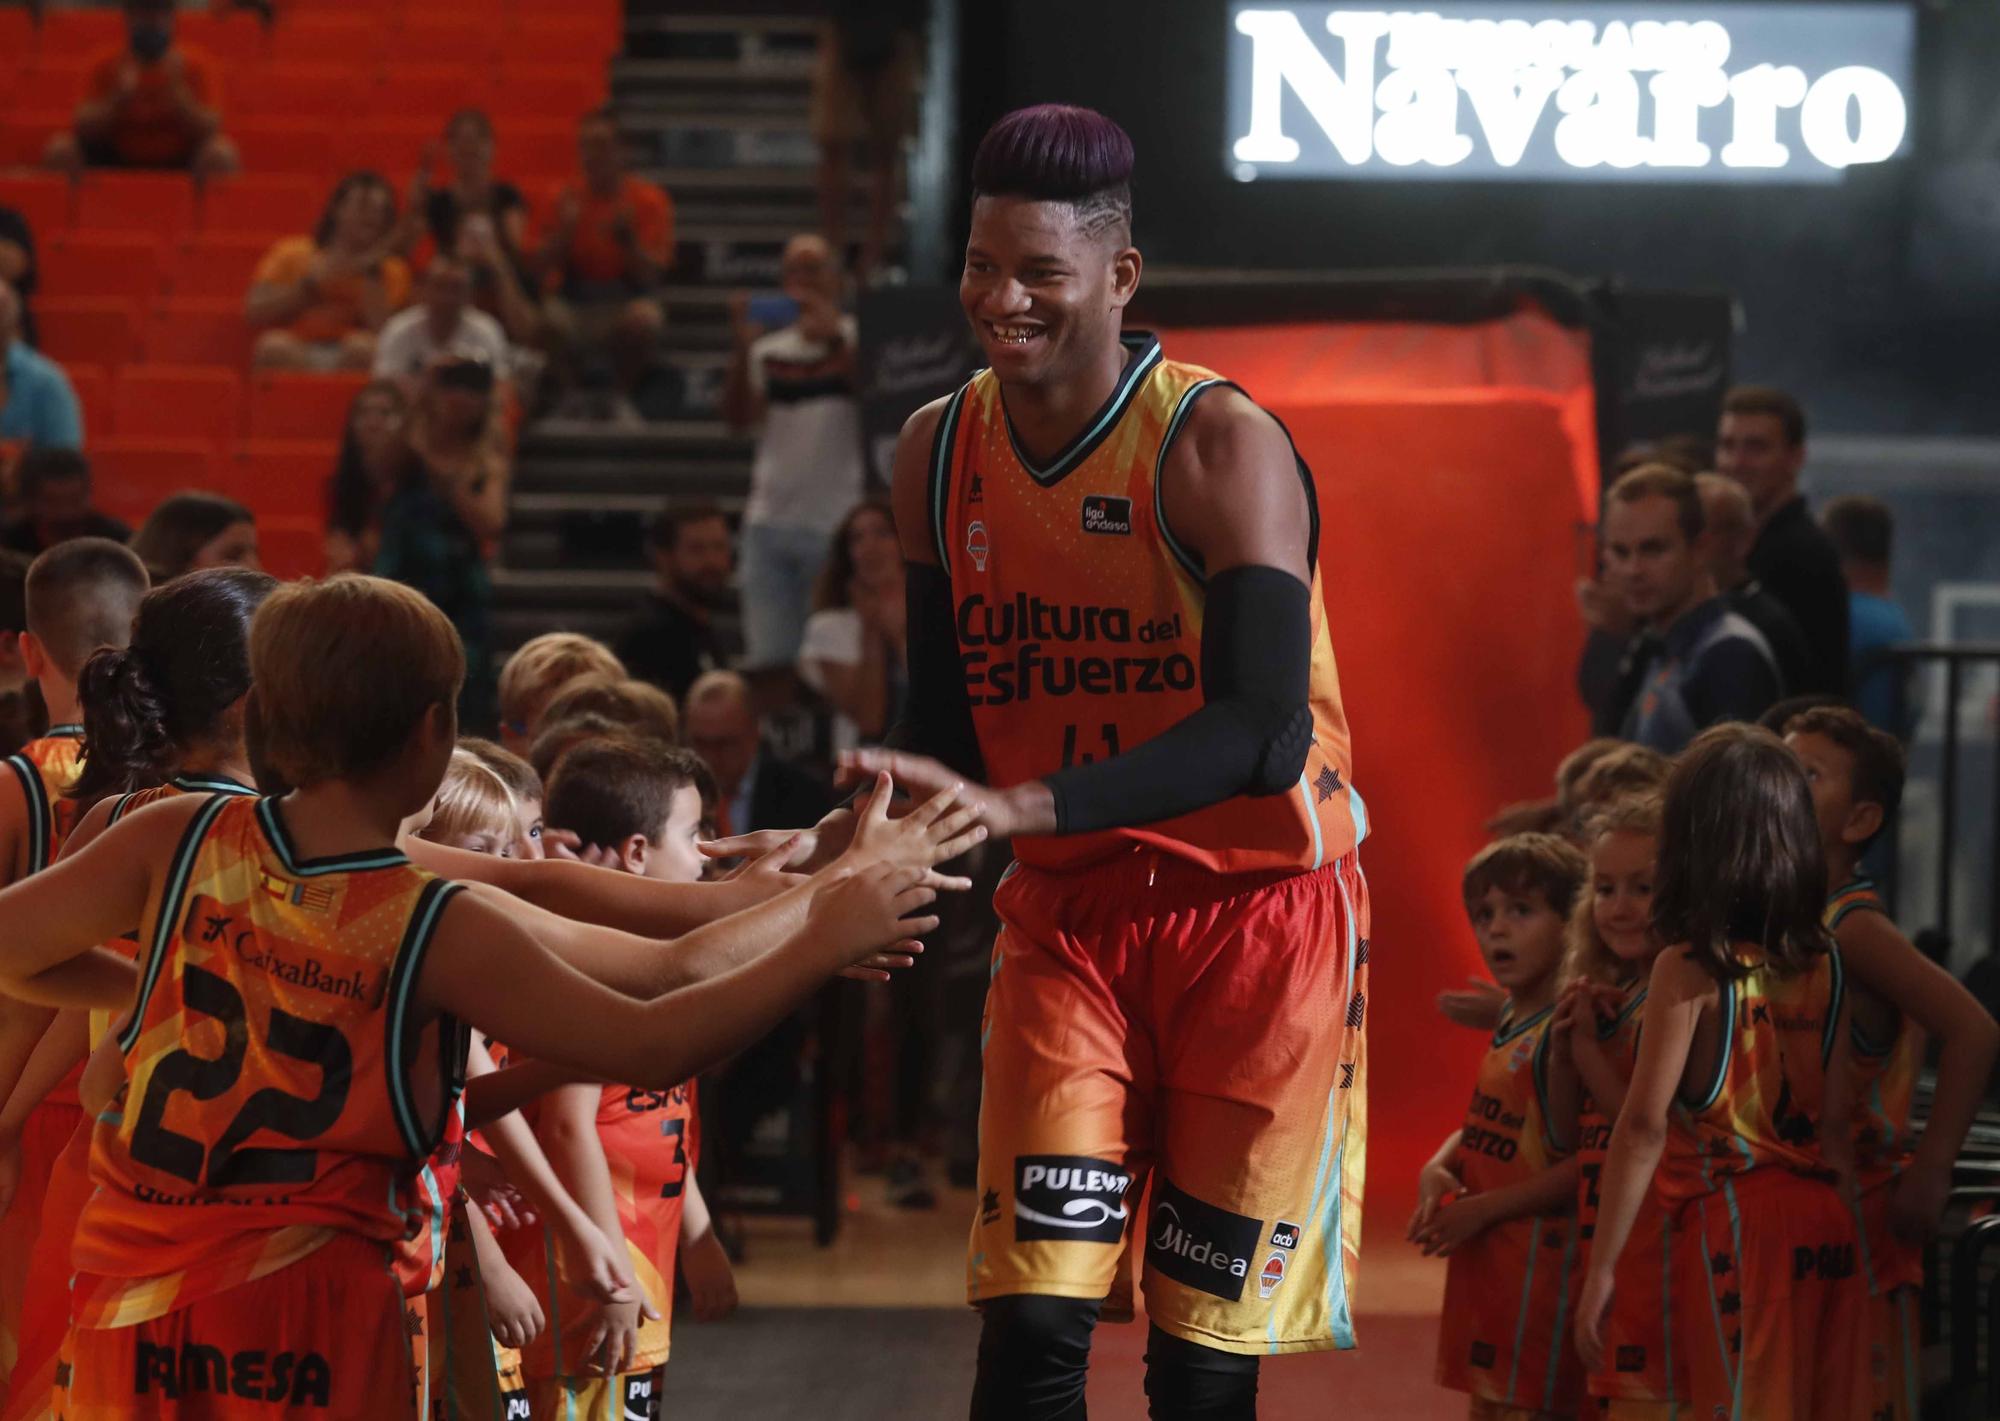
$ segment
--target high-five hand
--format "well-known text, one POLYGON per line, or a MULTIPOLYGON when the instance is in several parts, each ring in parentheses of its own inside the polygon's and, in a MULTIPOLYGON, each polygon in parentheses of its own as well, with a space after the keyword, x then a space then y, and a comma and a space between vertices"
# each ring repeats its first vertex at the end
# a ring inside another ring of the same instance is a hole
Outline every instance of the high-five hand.
POLYGON ((1034 779, 1004 790, 969 783, 947 765, 930 757, 904 752, 873 748, 842 753, 840 764, 845 771, 890 775, 909 794, 921 797, 956 789, 960 803, 995 837, 1054 833, 1057 827, 1053 794, 1044 782, 1034 779))

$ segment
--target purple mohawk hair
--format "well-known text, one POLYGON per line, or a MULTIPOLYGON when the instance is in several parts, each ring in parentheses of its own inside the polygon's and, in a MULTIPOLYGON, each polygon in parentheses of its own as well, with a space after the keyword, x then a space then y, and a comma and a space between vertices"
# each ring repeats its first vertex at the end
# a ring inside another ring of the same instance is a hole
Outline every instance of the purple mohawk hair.
POLYGON ((1096 231, 1114 225, 1129 230, 1131 204, 1130 185, 1135 159, 1132 140, 1117 123, 1093 109, 1048 103, 1004 114, 987 132, 977 151, 971 172, 976 195, 1016 197, 1071 204, 1086 226, 1096 231))

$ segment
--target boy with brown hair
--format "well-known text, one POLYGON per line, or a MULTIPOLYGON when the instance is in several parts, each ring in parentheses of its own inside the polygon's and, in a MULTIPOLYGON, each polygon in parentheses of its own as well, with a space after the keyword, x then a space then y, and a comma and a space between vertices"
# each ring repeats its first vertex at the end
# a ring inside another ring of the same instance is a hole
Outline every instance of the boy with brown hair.
POLYGON ((1919 1412, 1915 1297, 1923 1282, 1923 1242, 1935 1231, 1951 1186, 1953 1162, 1966 1137, 2000 1047, 2000 1028, 1967 990, 1902 936, 1860 860, 1898 811, 1904 780, 1904 754, 1898 741, 1847 706, 1817 706, 1790 718, 1784 739, 1805 767, 1831 888, 1825 916, 1848 976, 1856 1122, 1855 1153, 1864 1261, 1872 1297, 1870 1374, 1879 1384, 1869 1415, 1915 1421, 1919 1412), (1921 1137, 1912 1126, 1911 1109, 1928 1033, 1940 1041, 1934 1100, 1921 1137))
POLYGON ((1553 834, 1529 833, 1498 840, 1472 858, 1461 884, 1466 908, 1488 970, 1509 995, 1478 1074, 1464 1125, 1450 1136, 1420 1174, 1420 1199, 1408 1233, 1426 1252, 1449 1257, 1437 1367, 1439 1385, 1470 1394, 1470 1416, 1521 1418, 1573 1414, 1583 1376, 1569 1341, 1567 1306, 1577 1249, 1575 1210, 1578 1176, 1570 1141, 1557 1138, 1549 1118, 1548 1057, 1554 1044, 1549 1033, 1568 920, 1588 875, 1588 863, 1577 846, 1553 834))
POLYGON ((542 729, 547 702, 568 682, 585 674, 623 678, 627 671, 612 652, 592 638, 573 632, 550 632, 531 639, 514 652, 502 667, 498 680, 502 744, 515 754, 524 754, 542 729))
MULTIPOLYGON (((878 782, 864 832, 842 866, 717 927, 753 931, 773 945, 750 961, 666 995, 628 996, 617 984, 658 972, 645 943, 625 946, 642 970, 621 974, 585 933, 504 895, 435 878, 394 847, 403 824, 427 814, 453 746, 464 653, 449 622, 416 592, 374 578, 345 577, 283 587, 259 609, 251 639, 250 743, 290 793, 276 800, 184 795, 131 813, 74 856, 0 894, 0 988, 132 1010, 105 1052, 118 1106, 98 1115, 92 1155, 93 1196, 78 1227, 65 1414, 80 1421, 145 1414, 205 1414, 254 1367, 264 1396, 351 1416, 406 1413, 413 1386, 400 1289, 387 1266, 387 1246, 403 1235, 412 1188, 460 1089, 467 1025, 495 1032, 558 1068, 668 1088, 761 1032, 830 974, 936 924, 907 916, 931 899, 917 884, 940 854, 961 848, 968 817, 942 796, 893 824, 886 815, 889 786, 878 782), (138 927, 145 958, 135 967, 95 945, 138 927), (221 1353, 227 1375, 180 1363, 190 1350, 221 1353), (215 1021, 235 1024, 219 1058, 215 1021)), ((673 950, 700 957, 699 930, 673 950)))
MULTIPOLYGON (((509 1234, 504 1243, 552 1314, 576 1318, 595 1305, 616 1329, 630 1328, 623 1363, 611 1378, 592 1375, 586 1345, 550 1335, 524 1351, 523 1366, 535 1415, 650 1414, 647 1403, 659 1395, 668 1356, 676 1262, 687 1277, 698 1317, 709 1321, 735 1307, 734 1279, 697 1183, 699 1129, 695 1082, 691 1079, 662 1092, 587 1083, 552 1092, 532 1111, 537 1134, 559 1177, 608 1237, 626 1241, 638 1279, 659 1310, 656 1318, 629 1317, 621 1307, 596 1305, 569 1286, 540 1229, 509 1234)), ((664 881, 697 882, 705 862, 696 845, 706 799, 714 800, 714 781, 698 756, 637 738, 579 744, 562 759, 548 785, 546 812, 551 829, 569 833, 605 867, 664 881)), ((584 1327, 586 1344, 602 1323, 584 1327)))
MULTIPOLYGON (((130 642, 133 619, 148 588, 148 575, 137 557, 121 544, 103 538, 81 538, 61 543, 36 557, 25 581, 26 628, 18 638, 25 671, 39 686, 49 717, 49 729, 3 762, 8 773, 0 773, 0 884, 46 869, 80 816, 82 806, 66 798, 77 777, 84 743, 77 681, 85 662, 101 647, 124 647, 130 642)), ((16 1352, 25 1281, 50 1174, 83 1118, 76 1094, 77 1072, 73 1072, 27 1112, 0 1110, 0 1120, 21 1119, 20 1129, 0 1134, 0 1264, 0 1384, 4 1384, 16 1352)), ((0 999, 0 1104, 21 1078, 31 1055, 55 1016, 51 1009, 0 999)))

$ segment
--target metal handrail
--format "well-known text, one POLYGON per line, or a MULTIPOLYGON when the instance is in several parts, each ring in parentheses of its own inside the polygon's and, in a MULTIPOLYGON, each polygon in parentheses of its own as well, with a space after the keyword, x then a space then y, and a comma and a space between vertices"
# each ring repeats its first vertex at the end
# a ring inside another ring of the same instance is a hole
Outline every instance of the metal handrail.
POLYGON ((1979 1372, 1980 1328, 1968 1325, 1977 1314, 1980 1300, 1978 1262, 1988 1246, 2000 1242, 2000 1215, 1989 1215, 1971 1223, 1953 1246, 1950 1285, 1952 1326, 1950 1340, 1951 1364, 1951 1388, 1954 1399, 1975 1395, 1979 1372))

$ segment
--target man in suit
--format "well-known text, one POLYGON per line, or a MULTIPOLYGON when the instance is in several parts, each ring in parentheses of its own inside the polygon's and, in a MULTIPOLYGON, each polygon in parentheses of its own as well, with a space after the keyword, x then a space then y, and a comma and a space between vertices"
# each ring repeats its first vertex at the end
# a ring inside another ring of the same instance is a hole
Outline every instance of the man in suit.
POLYGON ((683 706, 683 731, 686 744, 706 761, 715 776, 720 794, 717 816, 718 837, 764 829, 810 828, 833 807, 832 789, 816 775, 779 757, 762 739, 747 680, 733 671, 714 671, 699 676, 689 688, 683 706))

